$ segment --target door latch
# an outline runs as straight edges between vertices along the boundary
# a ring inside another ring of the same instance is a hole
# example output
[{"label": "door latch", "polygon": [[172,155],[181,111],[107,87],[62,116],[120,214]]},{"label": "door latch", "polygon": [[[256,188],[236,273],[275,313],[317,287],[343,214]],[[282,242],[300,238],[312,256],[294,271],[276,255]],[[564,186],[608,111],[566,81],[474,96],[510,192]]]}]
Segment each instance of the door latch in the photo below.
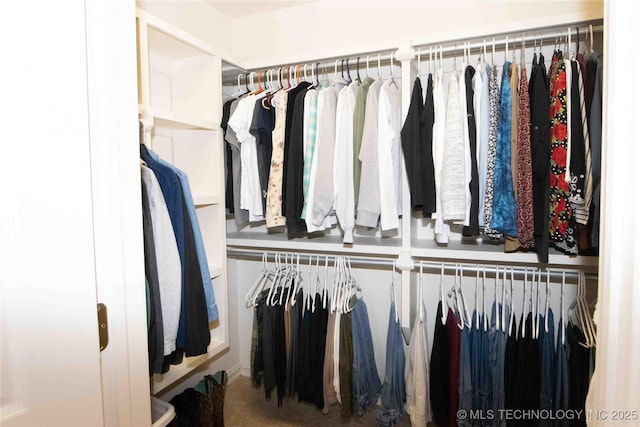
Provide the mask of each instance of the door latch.
[{"label": "door latch", "polygon": [[100,351],[103,351],[107,347],[109,340],[108,330],[108,326],[107,307],[102,303],[98,303],[97,306],[98,326],[99,332],[99,337]]}]

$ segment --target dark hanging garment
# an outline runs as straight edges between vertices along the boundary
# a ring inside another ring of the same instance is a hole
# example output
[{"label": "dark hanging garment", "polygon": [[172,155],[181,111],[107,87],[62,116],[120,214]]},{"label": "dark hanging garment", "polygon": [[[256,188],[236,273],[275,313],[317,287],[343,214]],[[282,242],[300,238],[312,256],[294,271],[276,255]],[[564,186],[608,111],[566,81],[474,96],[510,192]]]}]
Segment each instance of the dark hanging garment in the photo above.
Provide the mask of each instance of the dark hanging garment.
[{"label": "dark hanging garment", "polygon": [[[513,397],[513,408],[530,411],[534,411],[540,409],[540,378],[541,374],[540,365],[540,350],[537,339],[534,339],[532,330],[533,318],[530,312],[525,319],[523,318],[517,333],[516,363],[515,368],[512,391]],[[525,419],[521,420],[515,420],[513,424],[522,426],[531,425],[530,420]],[[525,328],[523,337],[521,327]]]},{"label": "dark hanging garment", "polygon": [[311,84],[307,82],[303,82],[288,91],[285,127],[284,155],[282,193],[282,211],[286,219],[289,238],[302,237],[306,231],[306,222],[300,219],[304,202],[303,183],[303,168],[304,164],[303,133],[304,95]]},{"label": "dark hanging garment", "polygon": [[413,210],[421,210],[424,217],[430,217],[435,210],[435,181],[432,149],[434,116],[433,83],[431,73],[428,80],[426,99],[423,104],[421,80],[417,77],[415,81],[409,110],[401,131],[401,137],[403,153],[411,195],[411,205]]},{"label": "dark hanging garment", "polygon": [[276,363],[275,339],[276,329],[275,307],[268,305],[266,300],[270,289],[265,289],[258,300],[258,312],[262,312],[263,325],[262,330],[263,367],[264,369],[264,386],[266,399],[270,399],[272,391],[277,386]]},{"label": "dark hanging garment", "polygon": [[[517,408],[516,390],[515,389],[516,383],[517,357],[519,344],[517,335],[518,323],[515,319],[513,325],[513,330],[510,335],[508,327],[509,318],[507,318],[507,331],[505,348],[504,353],[504,409],[513,410]],[[514,420],[507,420],[507,425],[513,425]]]},{"label": "dark hanging garment", "polygon": [[[241,163],[240,144],[232,128],[228,127],[225,122],[225,129],[224,138],[228,149],[231,153],[231,171],[233,210],[235,223],[238,228],[245,226],[249,223],[249,214],[248,210],[240,208],[241,192]],[[239,99],[235,99],[230,102],[230,109],[229,113],[231,118],[238,105]]]},{"label": "dark hanging garment", "polygon": [[[545,319],[541,314],[539,319],[540,325],[540,364],[541,368],[540,395],[540,409],[549,411],[553,409],[553,398],[555,391],[555,383],[556,379],[554,366],[555,344],[554,338],[555,334],[555,328],[553,312],[549,310],[547,322],[548,322],[548,333],[545,328]],[[540,420],[540,427],[552,426],[551,420]]]},{"label": "dark hanging garment", "polygon": [[[299,367],[301,362],[300,355],[300,348],[302,345],[301,338],[304,332],[301,328],[303,328],[305,321],[303,317],[304,303],[304,298],[302,289],[300,289],[296,296],[296,302],[294,306],[288,305],[288,309],[290,314],[290,341],[289,345],[286,382],[285,383],[285,396],[293,396],[297,391],[297,378]],[[291,285],[293,287],[295,282],[294,280]]]},{"label": "dark hanging garment", "polygon": [[599,245],[599,233],[601,194],[601,161],[602,139],[602,106],[603,84],[603,65],[597,54],[593,53],[590,58],[596,65],[596,72],[593,96],[591,106],[589,127],[592,165],[593,191],[589,223],[591,230],[591,245],[596,249]]},{"label": "dark hanging garment", "polygon": [[[274,306],[268,306],[268,310],[271,309],[273,316],[272,320],[273,334],[273,338],[274,342],[273,347],[273,356],[275,371],[277,394],[277,405],[282,406],[285,393],[286,371],[287,362],[286,349],[286,343],[284,327],[284,316],[285,304],[277,304]],[[276,295],[278,300],[283,289],[280,289]]]},{"label": "dark hanging garment", "polygon": [[585,343],[585,336],[579,327],[570,322],[567,327],[567,341],[569,348],[569,357],[568,361],[569,367],[569,408],[583,415],[571,421],[571,426],[581,427],[586,426],[585,411],[585,404],[590,382],[591,374],[590,366],[591,358],[591,349],[585,348],[580,343]]},{"label": "dark hanging garment", "polygon": [[461,331],[457,325],[458,320],[452,309],[448,309],[446,325],[449,347],[449,403],[450,401],[449,426],[457,426],[457,412],[459,408],[459,395],[458,391],[459,377],[460,343]]},{"label": "dark hanging garment", "polygon": [[322,302],[320,294],[316,294],[315,299],[315,311],[306,308],[302,321],[299,336],[299,349],[298,372],[296,377],[297,383],[298,400],[310,403],[315,404],[318,409],[322,409],[324,405],[323,386],[323,370],[328,317],[328,313],[327,309],[322,307]]},{"label": "dark hanging garment", "polygon": [[467,236],[476,236],[480,234],[478,217],[479,211],[479,181],[477,161],[477,146],[476,123],[473,102],[474,95],[472,81],[475,74],[475,69],[471,66],[467,66],[465,73],[466,99],[467,118],[471,159],[471,180],[469,184],[471,199],[469,225],[463,227],[462,235]]},{"label": "dark hanging garment", "polygon": [[255,387],[259,387],[262,384],[265,372],[264,371],[264,350],[263,345],[264,323],[264,304],[268,290],[262,291],[256,300],[256,305],[254,309],[254,319],[252,337],[251,360],[251,371],[252,383]]},{"label": "dark hanging garment", "polygon": [[[233,163],[232,152],[230,144],[226,143],[225,144],[225,207],[230,215],[234,213],[233,194]],[[221,123],[221,127],[223,131],[223,137],[226,137],[228,122],[230,115],[230,110],[233,99],[226,101],[223,105],[223,111]]]},{"label": "dark hanging garment", "polygon": [[449,382],[449,348],[448,337],[446,327],[442,322],[442,300],[438,304],[432,350],[429,364],[430,386],[430,398],[433,415],[433,421],[439,426],[448,426],[450,413]]},{"label": "dark hanging garment", "polygon": [[[570,409],[570,389],[569,357],[570,351],[568,340],[565,340],[565,344],[562,344],[563,327],[564,328],[562,317],[558,327],[555,360],[556,377],[554,399],[554,410],[561,410],[565,411]],[[570,421],[566,419],[555,420],[553,425],[557,427],[566,427],[570,426]]]},{"label": "dark hanging garment", "polygon": [[571,151],[570,156],[571,162],[570,169],[571,181],[570,188],[571,192],[570,199],[573,204],[584,204],[584,189],[586,169],[585,156],[585,142],[583,134],[583,127],[580,100],[578,68],[578,63],[575,61],[571,61],[571,72],[572,76],[571,91]]},{"label": "dark hanging garment", "polygon": [[352,394],[353,348],[352,323],[351,312],[341,315],[340,324],[339,367],[340,395],[341,398],[340,413],[342,418],[350,417],[353,413]]},{"label": "dark hanging garment", "polygon": [[164,357],[164,338],[159,281],[150,207],[147,191],[143,181],[142,191],[143,232],[144,240],[145,270],[145,275],[148,287],[148,335],[149,374],[162,373],[162,368]]},{"label": "dark hanging garment", "polygon": [[249,131],[256,137],[256,142],[258,171],[261,193],[263,207],[263,211],[266,212],[266,199],[272,152],[272,133],[275,127],[275,109],[269,105],[265,103],[265,99],[260,99],[255,104],[253,118]]},{"label": "dark hanging garment", "polygon": [[421,156],[422,160],[423,200],[424,198],[423,215],[425,218],[429,218],[436,210],[436,201],[435,174],[433,156],[433,127],[435,118],[432,74],[429,74],[428,79],[426,95],[421,121],[422,129],[422,152]]},{"label": "dark hanging garment", "polygon": [[[484,324],[486,313],[484,313],[480,319],[480,330],[476,332],[479,336],[479,347],[477,350],[478,355],[476,359],[473,359],[479,361],[478,375],[480,383],[478,402],[480,412],[487,415],[492,408],[492,395],[493,391],[492,386],[492,373],[490,363],[489,331],[484,331]],[[483,422],[483,425],[487,425],[487,422]]]},{"label": "dark hanging garment", "polygon": [[422,94],[422,85],[419,77],[416,77],[414,84],[407,116],[401,130],[401,142],[411,197],[411,205],[412,209],[422,209],[424,204],[422,186],[422,182],[420,178],[421,158],[420,154],[421,150],[421,119],[423,107]]},{"label": "dark hanging garment", "polygon": [[540,55],[539,61],[533,63],[529,85],[530,111],[530,132],[532,167],[533,214],[534,222],[534,240],[539,262],[548,263],[549,243],[549,211],[550,189],[549,185],[550,173],[549,165],[551,149],[550,140],[550,126],[549,113],[550,109],[549,84],[546,74],[543,55]]}]

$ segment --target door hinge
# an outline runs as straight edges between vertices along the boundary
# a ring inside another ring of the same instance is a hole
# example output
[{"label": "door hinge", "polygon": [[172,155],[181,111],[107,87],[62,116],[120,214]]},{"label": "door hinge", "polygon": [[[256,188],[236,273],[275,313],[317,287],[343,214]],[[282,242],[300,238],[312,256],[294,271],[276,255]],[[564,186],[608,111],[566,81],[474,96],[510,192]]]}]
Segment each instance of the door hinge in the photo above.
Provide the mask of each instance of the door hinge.
[{"label": "door hinge", "polygon": [[108,330],[108,326],[107,307],[102,303],[98,303],[97,306],[98,323],[99,337],[100,351],[102,351],[107,347],[109,340]]}]

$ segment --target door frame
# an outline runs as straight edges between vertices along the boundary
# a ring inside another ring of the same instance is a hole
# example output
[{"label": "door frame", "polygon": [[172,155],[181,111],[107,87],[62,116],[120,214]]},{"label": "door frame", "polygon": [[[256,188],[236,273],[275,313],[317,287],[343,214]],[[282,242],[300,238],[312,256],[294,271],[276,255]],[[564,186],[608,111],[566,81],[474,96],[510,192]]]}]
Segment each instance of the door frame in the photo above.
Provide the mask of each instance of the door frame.
[{"label": "door frame", "polygon": [[138,426],[151,424],[150,391],[148,369],[146,304],[142,220],[137,105],[137,68],[135,0],[87,0],[86,8],[88,88],[96,274],[98,302],[106,304],[108,313],[109,344],[101,354],[104,417],[105,425]]}]

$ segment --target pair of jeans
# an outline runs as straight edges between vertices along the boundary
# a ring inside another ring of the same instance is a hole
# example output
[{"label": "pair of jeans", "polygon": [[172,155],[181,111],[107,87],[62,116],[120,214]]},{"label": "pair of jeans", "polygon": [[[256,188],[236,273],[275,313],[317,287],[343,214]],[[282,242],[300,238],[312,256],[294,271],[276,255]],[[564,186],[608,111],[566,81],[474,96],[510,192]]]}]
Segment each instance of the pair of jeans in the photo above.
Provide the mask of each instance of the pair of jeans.
[{"label": "pair of jeans", "polygon": [[[459,381],[458,385],[459,399],[459,408],[469,414],[473,407],[473,390],[471,368],[472,363],[471,354],[471,340],[472,331],[465,327],[460,334],[460,346],[459,369]],[[458,418],[458,426],[471,426],[471,420],[464,418]]]},{"label": "pair of jeans", "polygon": [[404,373],[405,367],[404,341],[400,324],[396,320],[395,302],[392,302],[390,308],[387,337],[386,346],[386,360],[384,381],[381,392],[382,409],[377,418],[379,426],[390,426],[397,422],[404,412],[404,404],[406,397],[406,389]]},{"label": "pair of jeans", "polygon": [[491,374],[491,391],[488,406],[495,415],[493,424],[494,426],[505,425],[505,422],[498,415],[500,410],[505,408],[504,368],[504,363],[506,340],[506,334],[501,327],[497,329],[496,321],[500,321],[500,327],[502,324],[502,319],[506,319],[507,327],[509,320],[510,310],[508,306],[503,308],[501,304],[494,302],[492,307],[491,314],[490,330],[488,332],[488,355],[489,367]]},{"label": "pair of jeans", "polygon": [[[489,414],[488,410],[491,409],[492,380],[491,375],[491,368],[489,360],[489,331],[484,331],[484,326],[485,314],[474,314],[472,325],[470,332],[471,350],[471,368],[472,390],[472,409],[478,413],[485,415]],[[490,425],[483,415],[481,419],[474,421],[474,425]],[[476,322],[480,325],[476,329]]]},{"label": "pair of jeans", "polygon": [[362,416],[367,408],[375,404],[379,395],[382,386],[378,374],[375,359],[372,339],[367,309],[366,305],[362,299],[358,299],[355,304],[352,313],[353,358],[352,387],[353,391],[355,411],[358,415]]},{"label": "pair of jeans", "polygon": [[[555,327],[554,322],[553,313],[550,309],[546,321],[548,325],[548,332],[546,332],[545,325],[545,318],[541,314],[539,320],[541,338],[540,341],[541,367],[541,378],[540,409],[545,410],[553,410],[552,404],[555,391],[554,386],[555,382],[554,361],[555,346],[554,345]],[[540,427],[551,426],[551,420],[540,420]]]}]

